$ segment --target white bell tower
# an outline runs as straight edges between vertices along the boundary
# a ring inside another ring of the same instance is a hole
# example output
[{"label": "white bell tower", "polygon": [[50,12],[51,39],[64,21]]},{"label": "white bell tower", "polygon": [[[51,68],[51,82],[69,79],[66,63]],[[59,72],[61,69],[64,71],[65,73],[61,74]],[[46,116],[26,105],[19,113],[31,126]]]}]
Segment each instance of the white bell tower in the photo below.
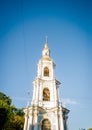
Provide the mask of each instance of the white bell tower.
[{"label": "white bell tower", "polygon": [[28,107],[24,109],[25,115],[25,117],[24,130],[67,130],[67,122],[69,110],[63,107],[60,101],[59,96],[59,89],[60,82],[56,79],[54,71],[55,67],[55,65],[53,61],[50,57],[50,50],[48,46],[48,42],[46,38],[46,43],[43,50],[42,51],[42,58],[39,60],[37,70],[37,76],[35,80],[33,82],[33,98],[31,103]]}]

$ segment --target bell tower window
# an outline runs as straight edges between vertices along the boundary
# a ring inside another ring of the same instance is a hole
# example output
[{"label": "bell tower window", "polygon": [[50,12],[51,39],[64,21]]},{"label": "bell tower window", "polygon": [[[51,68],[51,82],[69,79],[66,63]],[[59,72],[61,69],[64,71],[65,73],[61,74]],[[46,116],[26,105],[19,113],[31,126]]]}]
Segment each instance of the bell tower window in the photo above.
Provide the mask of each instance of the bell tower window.
[{"label": "bell tower window", "polygon": [[43,93],[43,101],[50,101],[50,92],[48,88],[44,88]]},{"label": "bell tower window", "polygon": [[44,76],[49,76],[49,71],[48,67],[45,67],[44,70]]},{"label": "bell tower window", "polygon": [[49,120],[48,119],[44,119],[42,122],[42,126],[41,130],[51,130],[51,124]]}]

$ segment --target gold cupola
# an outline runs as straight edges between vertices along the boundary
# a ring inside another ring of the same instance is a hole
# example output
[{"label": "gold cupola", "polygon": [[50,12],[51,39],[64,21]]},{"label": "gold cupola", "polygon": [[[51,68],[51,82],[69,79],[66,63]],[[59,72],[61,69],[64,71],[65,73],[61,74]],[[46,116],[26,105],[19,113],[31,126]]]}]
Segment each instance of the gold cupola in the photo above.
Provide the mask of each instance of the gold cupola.
[{"label": "gold cupola", "polygon": [[42,52],[42,60],[50,60],[48,61],[52,60],[50,58],[50,50],[48,46],[48,37],[46,37],[46,42],[44,48]]}]

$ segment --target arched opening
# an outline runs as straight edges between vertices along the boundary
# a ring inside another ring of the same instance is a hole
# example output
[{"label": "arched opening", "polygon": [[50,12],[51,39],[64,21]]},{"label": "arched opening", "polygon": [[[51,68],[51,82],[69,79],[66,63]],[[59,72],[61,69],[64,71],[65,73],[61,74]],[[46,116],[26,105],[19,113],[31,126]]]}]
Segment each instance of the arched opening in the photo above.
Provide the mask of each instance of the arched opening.
[{"label": "arched opening", "polygon": [[48,67],[45,67],[44,70],[44,76],[49,76],[49,71]]},{"label": "arched opening", "polygon": [[49,120],[48,119],[44,119],[42,122],[42,125],[41,130],[51,130],[51,124]]},{"label": "arched opening", "polygon": [[50,101],[50,92],[48,88],[44,88],[43,93],[43,101]]}]

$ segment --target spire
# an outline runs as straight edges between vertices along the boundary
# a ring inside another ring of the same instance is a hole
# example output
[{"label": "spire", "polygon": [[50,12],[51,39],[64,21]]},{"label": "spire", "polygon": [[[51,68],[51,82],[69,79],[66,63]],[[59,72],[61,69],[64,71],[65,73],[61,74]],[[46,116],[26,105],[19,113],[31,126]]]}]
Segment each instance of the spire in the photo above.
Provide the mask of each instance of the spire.
[{"label": "spire", "polygon": [[48,43],[48,36],[46,36],[46,43]]},{"label": "spire", "polygon": [[45,49],[49,49],[48,46],[48,36],[46,36],[46,38]]},{"label": "spire", "polygon": [[46,42],[45,47],[45,49],[48,49],[48,44]]},{"label": "spire", "polygon": [[50,60],[50,50],[48,46],[48,37],[46,35],[46,42],[44,47],[42,51],[42,56],[43,58],[41,59]]}]

